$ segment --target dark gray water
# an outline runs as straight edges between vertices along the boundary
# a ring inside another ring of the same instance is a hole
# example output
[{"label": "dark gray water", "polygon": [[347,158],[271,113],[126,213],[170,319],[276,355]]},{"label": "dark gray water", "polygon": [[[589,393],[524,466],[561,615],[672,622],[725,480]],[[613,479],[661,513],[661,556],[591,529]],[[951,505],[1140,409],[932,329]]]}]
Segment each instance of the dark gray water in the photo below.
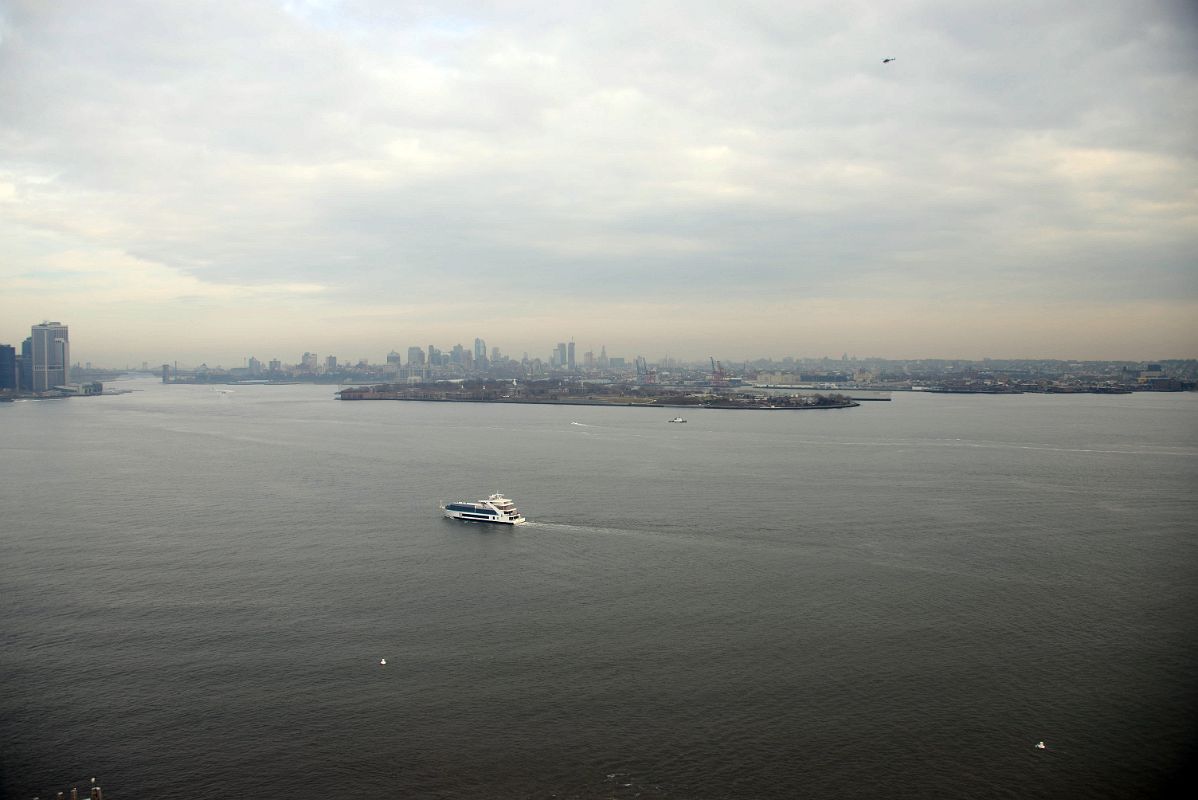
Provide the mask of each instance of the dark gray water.
[{"label": "dark gray water", "polygon": [[[783,412],[687,411],[687,425],[666,424],[673,410],[333,401],[330,387],[167,387],[145,382],[134,395],[0,405],[1,786],[6,797],[46,797],[97,774],[108,798],[347,797],[541,798],[1138,797],[1167,795],[1196,748],[1198,396],[910,396],[843,411]],[[514,498],[531,523],[513,531],[443,521],[436,504],[501,491]]]}]

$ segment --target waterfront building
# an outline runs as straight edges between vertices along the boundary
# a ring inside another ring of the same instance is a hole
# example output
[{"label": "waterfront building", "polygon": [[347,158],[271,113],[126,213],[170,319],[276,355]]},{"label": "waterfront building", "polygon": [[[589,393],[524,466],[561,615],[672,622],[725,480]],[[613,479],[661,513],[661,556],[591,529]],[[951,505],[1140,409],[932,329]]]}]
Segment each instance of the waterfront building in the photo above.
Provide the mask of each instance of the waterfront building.
[{"label": "waterfront building", "polygon": [[280,359],[271,359],[269,362],[269,371],[272,373],[276,373],[280,372],[282,367]]},{"label": "waterfront building", "polygon": [[0,344],[0,390],[15,392],[19,387],[19,378],[17,354],[14,346],[6,344]]},{"label": "waterfront building", "polygon": [[31,327],[32,389],[35,392],[45,392],[55,387],[69,384],[70,371],[68,327],[58,322],[45,322]]}]

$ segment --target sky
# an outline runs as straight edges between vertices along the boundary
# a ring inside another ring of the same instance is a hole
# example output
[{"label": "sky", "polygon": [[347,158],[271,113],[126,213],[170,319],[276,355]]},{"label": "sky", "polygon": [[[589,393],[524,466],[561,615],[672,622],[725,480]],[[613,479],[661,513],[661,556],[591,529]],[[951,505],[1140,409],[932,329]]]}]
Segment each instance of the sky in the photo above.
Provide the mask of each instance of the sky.
[{"label": "sky", "polygon": [[612,2],[174,1],[0,0],[0,342],[19,344],[34,323],[52,319],[71,326],[72,359],[112,365],[172,362],[238,365],[250,356],[292,363],[305,351],[380,362],[391,349],[485,340],[506,354],[546,358],[558,340],[612,355],[690,358],[804,357],[1157,359],[1198,357],[1198,9],[1194,2],[754,1]]}]

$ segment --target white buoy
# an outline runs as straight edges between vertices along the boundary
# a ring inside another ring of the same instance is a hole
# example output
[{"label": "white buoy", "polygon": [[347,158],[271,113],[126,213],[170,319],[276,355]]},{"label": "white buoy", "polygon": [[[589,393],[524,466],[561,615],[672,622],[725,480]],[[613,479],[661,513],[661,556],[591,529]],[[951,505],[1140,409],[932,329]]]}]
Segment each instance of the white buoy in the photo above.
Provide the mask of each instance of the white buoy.
[{"label": "white buoy", "polygon": [[1036,749],[1046,749],[1046,745],[1043,741],[1039,741],[1035,746]]},{"label": "white buoy", "polygon": [[380,665],[386,665],[386,659],[384,658],[382,659],[380,659]]}]

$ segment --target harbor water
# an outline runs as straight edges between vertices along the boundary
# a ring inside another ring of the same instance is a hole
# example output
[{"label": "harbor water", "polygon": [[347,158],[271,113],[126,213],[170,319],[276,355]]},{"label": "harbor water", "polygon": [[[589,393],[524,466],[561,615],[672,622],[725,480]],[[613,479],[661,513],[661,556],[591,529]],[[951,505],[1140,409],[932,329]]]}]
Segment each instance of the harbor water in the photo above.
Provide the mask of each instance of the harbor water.
[{"label": "harbor water", "polygon": [[[672,409],[335,401],[332,386],[170,386],[134,379],[129,395],[3,404],[0,418],[0,797],[48,797],[98,776],[106,798],[350,797],[505,798],[1132,798],[1170,795],[1194,753],[1198,710],[1198,394],[965,396],[896,393],[891,400],[835,411],[686,411],[687,425],[668,424]],[[439,503],[484,498],[495,490],[512,497],[530,523],[512,529],[445,521]]]}]

